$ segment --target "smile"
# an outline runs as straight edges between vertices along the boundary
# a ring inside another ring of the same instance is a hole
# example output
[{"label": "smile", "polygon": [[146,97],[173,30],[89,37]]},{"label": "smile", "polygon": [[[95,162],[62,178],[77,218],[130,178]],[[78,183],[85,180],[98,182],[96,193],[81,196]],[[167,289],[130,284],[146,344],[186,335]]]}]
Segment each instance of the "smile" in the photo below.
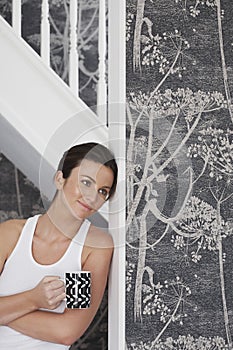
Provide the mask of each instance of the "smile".
[{"label": "smile", "polygon": [[89,211],[93,210],[92,209],[92,208],[85,204],[79,201],[77,201],[82,207]]}]

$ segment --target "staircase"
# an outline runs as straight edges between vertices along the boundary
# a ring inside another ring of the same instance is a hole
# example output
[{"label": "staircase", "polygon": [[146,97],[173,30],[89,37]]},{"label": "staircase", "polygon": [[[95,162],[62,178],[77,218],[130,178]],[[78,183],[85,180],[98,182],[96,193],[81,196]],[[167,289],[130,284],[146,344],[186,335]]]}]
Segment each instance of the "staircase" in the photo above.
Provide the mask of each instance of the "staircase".
[{"label": "staircase", "polygon": [[[50,200],[53,195],[53,186],[51,182],[52,177],[63,152],[73,144],[92,140],[97,142],[106,143],[108,138],[107,126],[97,116],[79,97],[74,95],[74,90],[79,88],[71,80],[72,88],[68,87],[63,81],[2,17],[0,17],[0,45],[1,49],[0,62],[0,128],[1,132],[0,143],[0,149],[41,191]],[[72,67],[76,71],[79,67]],[[104,107],[99,106],[99,110]],[[72,76],[76,75],[75,71]]]}]

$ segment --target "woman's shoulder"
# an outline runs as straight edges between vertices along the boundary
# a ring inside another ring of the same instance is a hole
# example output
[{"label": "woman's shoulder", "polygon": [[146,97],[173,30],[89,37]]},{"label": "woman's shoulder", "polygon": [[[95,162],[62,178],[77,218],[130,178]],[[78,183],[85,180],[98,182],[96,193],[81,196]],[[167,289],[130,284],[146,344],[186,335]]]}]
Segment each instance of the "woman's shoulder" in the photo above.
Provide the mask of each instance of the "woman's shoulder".
[{"label": "woman's shoulder", "polygon": [[12,219],[5,221],[1,223],[0,222],[0,227],[1,231],[4,230],[4,231],[7,230],[11,229],[16,230],[20,229],[24,225],[27,219]]},{"label": "woman's shoulder", "polygon": [[114,245],[113,239],[111,235],[106,231],[102,229],[91,224],[89,229],[85,244],[86,245],[90,247],[97,248],[105,248],[113,249]]},{"label": "woman's shoulder", "polygon": [[0,242],[3,243],[12,243],[14,244],[18,239],[24,225],[25,225],[26,219],[13,219],[0,223]]},{"label": "woman's shoulder", "polygon": [[114,244],[112,236],[107,232],[91,224],[87,235],[83,252],[82,257],[82,265],[83,269],[89,270],[93,271],[93,269],[99,268],[103,269],[108,268],[111,260],[114,248]]}]

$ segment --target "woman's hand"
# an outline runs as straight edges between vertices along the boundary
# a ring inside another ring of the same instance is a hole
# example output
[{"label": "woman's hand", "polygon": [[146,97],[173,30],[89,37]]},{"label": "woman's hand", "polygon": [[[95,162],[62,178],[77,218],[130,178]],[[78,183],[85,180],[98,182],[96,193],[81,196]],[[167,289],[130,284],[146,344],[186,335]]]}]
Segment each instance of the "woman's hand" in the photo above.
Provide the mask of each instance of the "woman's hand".
[{"label": "woman's hand", "polygon": [[58,307],[63,299],[65,298],[65,290],[64,283],[56,276],[46,276],[32,289],[13,295],[0,297],[0,325],[7,325],[11,322],[23,316],[31,313],[41,308],[52,310]]},{"label": "woman's hand", "polygon": [[[71,345],[74,341],[82,336],[93,319],[102,299],[107,280],[111,260],[113,251],[113,242],[110,236],[95,228],[91,234],[91,239],[86,240],[85,245],[89,248],[83,248],[87,250],[87,257],[82,265],[82,271],[91,271],[91,304],[89,308],[85,309],[65,309],[64,313],[60,313],[39,311],[29,313],[22,317],[16,319],[8,324],[8,326],[15,330],[31,337],[51,342],[67,345]],[[54,282],[58,282],[58,276],[52,281]],[[100,241],[103,248],[99,247]],[[50,277],[50,283],[52,282]]]},{"label": "woman's hand", "polygon": [[64,284],[62,280],[60,280],[58,276],[46,276],[38,283],[36,287],[31,290],[31,294],[35,305],[38,309],[42,308],[52,310],[57,308],[65,297],[66,296],[65,292],[65,288]]}]

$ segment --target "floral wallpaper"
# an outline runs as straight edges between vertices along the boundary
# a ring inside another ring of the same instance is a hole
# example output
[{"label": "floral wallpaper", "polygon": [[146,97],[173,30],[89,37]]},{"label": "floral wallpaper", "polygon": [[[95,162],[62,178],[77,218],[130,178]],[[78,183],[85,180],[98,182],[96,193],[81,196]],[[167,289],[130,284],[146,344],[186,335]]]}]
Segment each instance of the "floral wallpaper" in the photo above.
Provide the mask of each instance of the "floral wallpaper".
[{"label": "floral wallpaper", "polygon": [[232,251],[233,245],[233,124],[232,94],[233,90],[233,29],[232,25],[233,5],[231,0],[127,0],[126,46],[127,52],[127,205],[126,318],[126,349],[131,350],[209,350],[232,349],[233,323],[232,275],[233,259]]},{"label": "floral wallpaper", "polygon": [[[127,247],[126,264],[126,350],[214,350],[233,349],[232,255],[233,211],[232,199],[233,179],[233,111],[232,107],[233,79],[233,4],[231,0],[127,0],[126,44],[127,60]],[[80,1],[79,16],[83,20],[79,23],[80,95],[89,106],[96,105],[96,85],[98,74],[97,35],[97,1]],[[38,190],[1,154],[0,216],[2,221],[14,217],[25,217],[43,211]],[[67,0],[50,0],[50,22],[52,26],[51,55],[52,68],[66,81],[68,76],[67,63],[68,43]],[[72,349],[107,349],[107,299],[106,294],[98,314],[86,334],[73,345]],[[40,2],[33,0],[23,0],[23,17],[28,19],[23,26],[23,36],[35,49],[39,51]],[[0,13],[11,22],[11,1],[0,0]]]}]

